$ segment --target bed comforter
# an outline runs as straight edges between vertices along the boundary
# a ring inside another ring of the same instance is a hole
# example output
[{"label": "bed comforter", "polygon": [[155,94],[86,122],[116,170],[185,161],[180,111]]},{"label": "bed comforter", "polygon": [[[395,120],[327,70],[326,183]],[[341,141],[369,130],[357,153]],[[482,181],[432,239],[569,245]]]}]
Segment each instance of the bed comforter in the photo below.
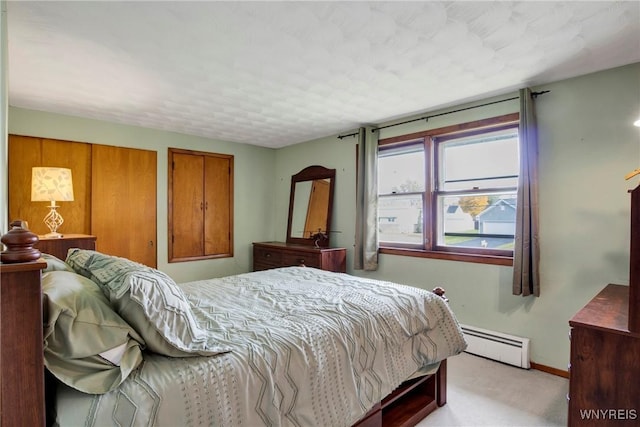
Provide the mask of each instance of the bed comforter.
[{"label": "bed comforter", "polygon": [[117,389],[102,395],[88,395],[62,385],[58,389],[57,420],[61,426],[201,426],[350,426],[405,380],[416,374],[436,367],[438,362],[463,351],[466,345],[457,321],[447,304],[433,293],[413,287],[303,267],[290,267],[180,284],[200,323],[216,341],[233,348],[230,352],[210,357],[172,358],[146,352],[141,366]]}]

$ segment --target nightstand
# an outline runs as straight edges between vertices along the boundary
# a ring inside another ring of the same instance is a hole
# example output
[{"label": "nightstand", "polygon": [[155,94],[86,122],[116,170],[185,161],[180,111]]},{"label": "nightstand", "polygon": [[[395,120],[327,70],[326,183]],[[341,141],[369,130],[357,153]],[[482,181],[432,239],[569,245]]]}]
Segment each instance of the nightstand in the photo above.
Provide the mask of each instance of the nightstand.
[{"label": "nightstand", "polygon": [[39,236],[39,242],[34,247],[38,249],[42,253],[46,253],[54,256],[62,260],[66,260],[68,250],[71,248],[78,248],[83,249],[96,250],[96,236],[81,234],[65,234],[60,238],[47,238],[43,236]]}]

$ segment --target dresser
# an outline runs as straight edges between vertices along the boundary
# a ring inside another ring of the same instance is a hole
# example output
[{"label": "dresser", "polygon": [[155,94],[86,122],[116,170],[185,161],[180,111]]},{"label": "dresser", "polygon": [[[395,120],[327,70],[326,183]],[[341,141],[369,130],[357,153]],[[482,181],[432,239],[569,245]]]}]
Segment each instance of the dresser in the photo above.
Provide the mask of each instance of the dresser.
[{"label": "dresser", "polygon": [[314,246],[300,244],[279,242],[255,242],[253,245],[253,270],[256,271],[274,268],[292,266],[306,266],[336,272],[346,272],[346,248],[327,248],[323,247],[319,248]]},{"label": "dresser", "polygon": [[570,380],[568,426],[609,426],[640,425],[640,333],[629,332],[628,324],[629,286],[611,284],[606,287],[570,320],[571,332]]},{"label": "dresser", "polygon": [[609,284],[570,319],[570,377],[568,401],[568,426],[640,426],[640,186],[631,191],[630,264],[629,286]]},{"label": "dresser", "polygon": [[79,234],[65,234],[60,238],[46,238],[42,236],[39,236],[39,242],[34,247],[38,249],[40,252],[52,255],[64,261],[67,255],[68,249],[73,248],[96,250],[96,237],[91,235]]}]

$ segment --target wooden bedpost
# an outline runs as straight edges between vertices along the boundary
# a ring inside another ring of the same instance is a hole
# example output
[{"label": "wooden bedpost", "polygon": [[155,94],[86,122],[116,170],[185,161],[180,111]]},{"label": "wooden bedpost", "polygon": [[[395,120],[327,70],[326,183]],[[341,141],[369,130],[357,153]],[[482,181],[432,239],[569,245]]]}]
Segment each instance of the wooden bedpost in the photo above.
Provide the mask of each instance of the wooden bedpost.
[{"label": "wooden bedpost", "polygon": [[[436,374],[436,402],[439,407],[444,406],[447,401],[447,360],[445,359],[441,361],[440,366]],[[445,291],[442,287],[438,287],[434,288],[432,292],[444,299],[448,304],[449,300],[445,295]]]},{"label": "wooden bedpost", "polygon": [[435,287],[432,292],[441,297],[445,302],[449,302],[449,300],[445,295],[445,290],[441,287]]},{"label": "wooden bedpost", "polygon": [[41,285],[41,270],[46,267],[46,262],[40,259],[40,253],[32,247],[38,240],[37,236],[23,227],[21,221],[11,222],[12,229],[2,237],[1,241],[7,248],[0,257],[0,423],[3,427],[24,426],[45,426],[44,370]]},{"label": "wooden bedpost", "polygon": [[436,402],[439,407],[444,406],[447,401],[447,359],[445,359],[440,362],[440,366],[436,374]]}]

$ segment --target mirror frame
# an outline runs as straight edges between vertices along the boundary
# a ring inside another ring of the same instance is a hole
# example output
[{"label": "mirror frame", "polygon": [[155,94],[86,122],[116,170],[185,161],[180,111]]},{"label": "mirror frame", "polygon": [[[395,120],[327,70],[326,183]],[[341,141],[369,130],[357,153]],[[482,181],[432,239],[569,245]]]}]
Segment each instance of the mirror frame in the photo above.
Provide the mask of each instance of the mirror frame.
[{"label": "mirror frame", "polygon": [[[286,242],[322,247],[328,247],[332,213],[336,170],[317,165],[313,165],[305,168],[296,174],[292,175],[291,182],[289,209],[287,231]],[[329,179],[329,193],[327,217],[325,232],[326,238],[321,239],[292,237],[291,233],[296,185],[299,182],[312,181],[318,179]]]}]

